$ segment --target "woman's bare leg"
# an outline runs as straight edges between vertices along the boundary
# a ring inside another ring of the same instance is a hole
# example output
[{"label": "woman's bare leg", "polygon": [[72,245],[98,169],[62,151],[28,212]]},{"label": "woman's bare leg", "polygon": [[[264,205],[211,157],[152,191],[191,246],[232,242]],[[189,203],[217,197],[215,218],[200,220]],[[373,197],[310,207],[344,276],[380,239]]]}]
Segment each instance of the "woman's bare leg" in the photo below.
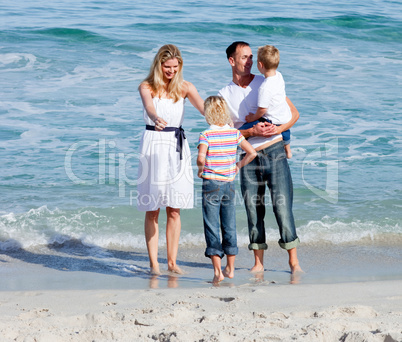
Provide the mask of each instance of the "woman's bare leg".
[{"label": "woman's bare leg", "polygon": [[150,262],[150,270],[152,274],[156,275],[160,274],[158,259],[158,243],[159,233],[158,224],[158,220],[160,209],[154,211],[147,211],[145,217],[144,229],[147,248]]},{"label": "woman's bare leg", "polygon": [[166,208],[167,218],[166,234],[167,248],[168,270],[175,273],[182,274],[183,272],[176,264],[180,236],[181,226],[180,213],[180,209],[168,207]]}]

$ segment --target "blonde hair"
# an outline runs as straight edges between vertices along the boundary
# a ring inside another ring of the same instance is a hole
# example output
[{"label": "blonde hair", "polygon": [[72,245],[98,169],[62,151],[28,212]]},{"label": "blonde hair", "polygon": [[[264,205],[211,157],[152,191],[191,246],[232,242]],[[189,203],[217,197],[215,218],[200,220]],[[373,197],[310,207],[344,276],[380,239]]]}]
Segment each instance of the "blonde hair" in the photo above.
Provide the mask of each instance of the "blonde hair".
[{"label": "blonde hair", "polygon": [[217,96],[210,96],[205,100],[204,105],[204,113],[206,121],[210,125],[214,125],[223,126],[231,123],[230,114],[226,102],[223,97]]},{"label": "blonde hair", "polygon": [[176,46],[171,44],[168,44],[161,47],[158,52],[155,56],[148,75],[141,84],[147,84],[151,89],[153,96],[161,96],[165,89],[165,84],[163,80],[162,64],[171,59],[176,58],[179,64],[179,69],[174,78],[170,80],[167,91],[170,97],[176,102],[182,97],[183,75],[182,71],[183,65],[183,60],[180,51]]},{"label": "blonde hair", "polygon": [[258,60],[259,61],[263,64],[264,68],[268,70],[273,69],[277,69],[278,66],[280,61],[280,56],[279,51],[275,46],[267,45],[258,48],[257,56]]}]

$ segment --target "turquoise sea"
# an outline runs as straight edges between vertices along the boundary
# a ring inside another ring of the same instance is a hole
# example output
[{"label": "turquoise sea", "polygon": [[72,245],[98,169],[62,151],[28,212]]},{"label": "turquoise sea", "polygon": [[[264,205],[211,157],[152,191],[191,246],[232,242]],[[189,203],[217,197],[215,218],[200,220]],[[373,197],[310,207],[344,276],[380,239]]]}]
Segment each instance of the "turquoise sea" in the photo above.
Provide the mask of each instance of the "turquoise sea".
[{"label": "turquoise sea", "polygon": [[[294,185],[294,211],[300,239],[304,245],[320,244],[351,245],[392,244],[402,246],[401,212],[402,208],[402,124],[402,5],[400,1],[372,0],[364,1],[288,1],[283,3],[260,1],[216,1],[135,2],[126,0],[106,1],[95,0],[1,1],[0,9],[0,253],[12,253],[21,250],[38,251],[49,245],[98,248],[131,251],[144,247],[143,215],[135,207],[139,140],[143,130],[142,107],[137,87],[148,72],[151,61],[160,45],[174,43],[181,49],[184,60],[184,78],[195,85],[203,98],[214,94],[231,80],[231,72],[224,50],[234,40],[247,40],[255,53],[258,45],[273,44],[281,51],[280,69],[286,82],[287,94],[300,112],[300,118],[292,130],[293,157],[290,162]],[[195,177],[195,209],[182,211],[181,249],[204,246],[200,194],[200,180]],[[184,125],[193,155],[194,172],[198,133],[207,127],[203,117],[188,103]],[[245,211],[238,191],[237,223],[240,247],[245,248],[248,242]],[[267,209],[268,244],[276,244],[278,233],[273,214]],[[161,243],[163,247],[164,215],[161,213]]]}]

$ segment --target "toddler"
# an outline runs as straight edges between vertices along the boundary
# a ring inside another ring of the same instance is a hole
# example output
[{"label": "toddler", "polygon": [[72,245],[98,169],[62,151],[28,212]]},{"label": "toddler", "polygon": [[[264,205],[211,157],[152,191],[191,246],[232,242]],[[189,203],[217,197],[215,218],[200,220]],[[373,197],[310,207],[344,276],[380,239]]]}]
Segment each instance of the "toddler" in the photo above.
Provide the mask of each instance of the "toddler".
[{"label": "toddler", "polygon": [[[247,164],[254,159],[257,153],[237,129],[230,127],[231,119],[225,100],[218,96],[209,96],[204,103],[204,112],[206,120],[210,127],[201,133],[199,138],[197,163],[198,169],[198,177],[203,178],[202,193],[202,208],[204,227],[204,232],[207,246],[205,256],[211,258],[214,271],[213,283],[217,284],[226,277],[234,278],[234,261],[238,252],[236,231],[235,188],[234,179],[240,168]],[[245,157],[240,161],[236,163],[236,152],[239,145],[246,153]],[[227,258],[227,264],[224,270],[221,269],[221,260],[225,254]],[[222,231],[222,242],[219,236]]]},{"label": "toddler", "polygon": [[[285,83],[281,73],[277,69],[280,59],[279,50],[273,46],[268,45],[258,48],[257,59],[257,66],[259,71],[265,76],[265,80],[261,85],[258,92],[258,108],[255,114],[250,113],[246,118],[247,123],[238,129],[246,129],[253,126],[260,121],[267,121],[278,126],[285,124],[291,120],[292,116],[290,109],[286,101]],[[286,155],[288,159],[292,157],[292,153],[290,147],[290,130],[282,132]]]}]

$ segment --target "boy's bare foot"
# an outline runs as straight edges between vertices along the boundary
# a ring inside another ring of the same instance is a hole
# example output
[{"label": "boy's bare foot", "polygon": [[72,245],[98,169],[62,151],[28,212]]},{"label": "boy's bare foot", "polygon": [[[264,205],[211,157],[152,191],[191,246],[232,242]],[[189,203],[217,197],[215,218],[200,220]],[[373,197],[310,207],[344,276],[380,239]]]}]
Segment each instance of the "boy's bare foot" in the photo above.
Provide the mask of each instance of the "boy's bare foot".
[{"label": "boy's bare foot", "polygon": [[292,158],[292,154],[291,149],[289,144],[288,144],[284,146],[287,159],[291,159]]},{"label": "boy's bare foot", "polygon": [[223,273],[222,271],[224,277],[231,278],[231,280],[234,276],[234,269],[230,269],[227,265],[226,267],[223,271]]}]

